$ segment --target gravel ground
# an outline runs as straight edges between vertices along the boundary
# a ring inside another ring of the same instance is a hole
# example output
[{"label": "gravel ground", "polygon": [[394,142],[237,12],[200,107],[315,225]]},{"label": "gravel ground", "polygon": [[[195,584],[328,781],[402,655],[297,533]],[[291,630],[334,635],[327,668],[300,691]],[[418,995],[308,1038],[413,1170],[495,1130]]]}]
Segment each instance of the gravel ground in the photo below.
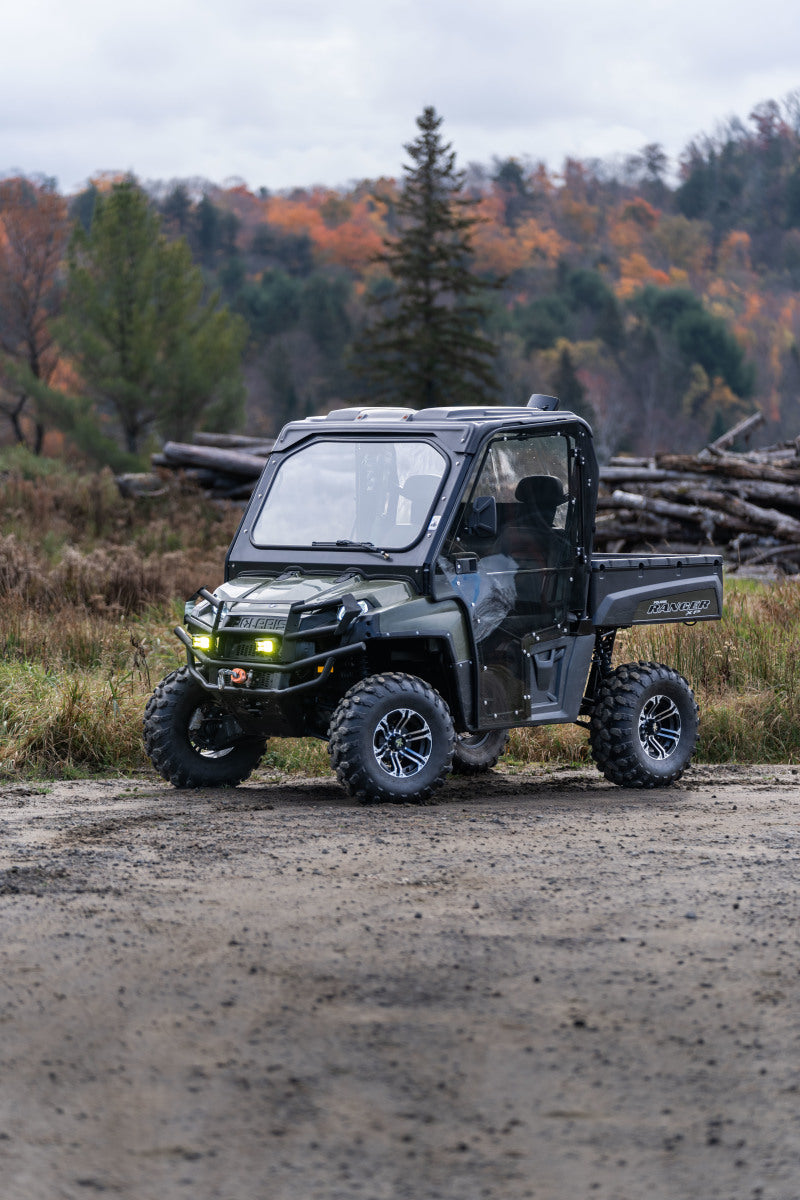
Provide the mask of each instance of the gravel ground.
[{"label": "gravel ground", "polygon": [[151,779],[6,786],[2,794],[0,1045],[0,1194],[4,1200],[71,1200],[105,1194],[139,1200],[518,1200],[798,1200],[800,1193],[800,1033],[797,895],[800,798],[797,769],[694,768],[678,787],[651,793],[614,789],[592,771],[495,772],[479,781],[452,780],[430,807],[357,807],[331,781],[259,776],[235,791],[177,792]]}]

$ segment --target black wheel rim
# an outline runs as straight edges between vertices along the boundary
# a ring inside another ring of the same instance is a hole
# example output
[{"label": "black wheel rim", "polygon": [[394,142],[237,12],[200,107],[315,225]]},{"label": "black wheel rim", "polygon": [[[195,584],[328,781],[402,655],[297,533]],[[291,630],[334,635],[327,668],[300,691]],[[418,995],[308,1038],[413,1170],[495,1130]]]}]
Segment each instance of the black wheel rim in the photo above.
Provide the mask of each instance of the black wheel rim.
[{"label": "black wheel rim", "polygon": [[221,759],[231,754],[235,748],[230,739],[235,737],[235,731],[241,732],[234,718],[228,714],[210,711],[199,706],[193,713],[188,725],[189,741],[194,751],[205,759]]},{"label": "black wheel rim", "polygon": [[645,703],[640,714],[638,724],[638,734],[643,751],[649,758],[660,761],[667,760],[676,749],[681,738],[682,724],[679,710],[671,698],[663,694],[658,694],[649,698]]},{"label": "black wheel rim", "polygon": [[419,774],[427,765],[433,750],[433,737],[427,720],[413,708],[398,708],[390,711],[378,723],[373,738],[373,750],[376,762],[382,772],[395,779],[409,778]]}]

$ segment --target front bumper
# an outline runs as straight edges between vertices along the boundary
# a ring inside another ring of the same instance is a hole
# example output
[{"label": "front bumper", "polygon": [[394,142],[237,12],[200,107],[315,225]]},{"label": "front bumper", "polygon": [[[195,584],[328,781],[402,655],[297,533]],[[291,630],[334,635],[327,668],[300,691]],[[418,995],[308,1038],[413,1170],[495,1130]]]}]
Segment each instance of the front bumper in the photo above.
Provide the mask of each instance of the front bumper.
[{"label": "front bumper", "polygon": [[[231,661],[213,657],[193,647],[190,637],[180,625],[174,629],[175,634],[188,650],[188,666],[193,676],[204,689],[210,692],[249,699],[256,697],[276,701],[321,687],[330,677],[335,661],[366,651],[366,642],[360,641],[285,663],[259,663],[255,669],[260,673],[288,675],[322,664],[324,668],[314,679],[279,687],[259,687],[247,683],[233,684],[223,682],[225,673],[230,673]],[[197,661],[217,676],[213,681],[205,676],[196,667]]]}]

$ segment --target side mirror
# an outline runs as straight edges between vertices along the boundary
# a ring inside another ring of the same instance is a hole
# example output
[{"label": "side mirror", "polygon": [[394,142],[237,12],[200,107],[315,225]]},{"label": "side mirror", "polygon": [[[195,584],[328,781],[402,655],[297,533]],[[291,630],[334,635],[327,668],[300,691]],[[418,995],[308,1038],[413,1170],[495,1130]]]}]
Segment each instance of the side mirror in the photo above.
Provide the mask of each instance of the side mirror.
[{"label": "side mirror", "polygon": [[495,497],[491,496],[476,496],[471,504],[467,520],[467,529],[470,534],[475,536],[489,538],[496,536],[498,527],[497,522],[497,509]]}]

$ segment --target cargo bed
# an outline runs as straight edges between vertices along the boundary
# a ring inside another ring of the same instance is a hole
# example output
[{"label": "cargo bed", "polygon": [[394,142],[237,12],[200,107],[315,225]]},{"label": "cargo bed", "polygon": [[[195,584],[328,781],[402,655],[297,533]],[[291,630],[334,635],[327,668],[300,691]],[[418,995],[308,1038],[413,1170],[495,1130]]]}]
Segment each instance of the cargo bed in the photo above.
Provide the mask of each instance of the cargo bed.
[{"label": "cargo bed", "polygon": [[589,591],[589,613],[596,628],[619,627],[641,624],[694,621],[718,619],[722,611],[722,556],[714,554],[659,554],[647,555],[607,554],[592,556]]}]

